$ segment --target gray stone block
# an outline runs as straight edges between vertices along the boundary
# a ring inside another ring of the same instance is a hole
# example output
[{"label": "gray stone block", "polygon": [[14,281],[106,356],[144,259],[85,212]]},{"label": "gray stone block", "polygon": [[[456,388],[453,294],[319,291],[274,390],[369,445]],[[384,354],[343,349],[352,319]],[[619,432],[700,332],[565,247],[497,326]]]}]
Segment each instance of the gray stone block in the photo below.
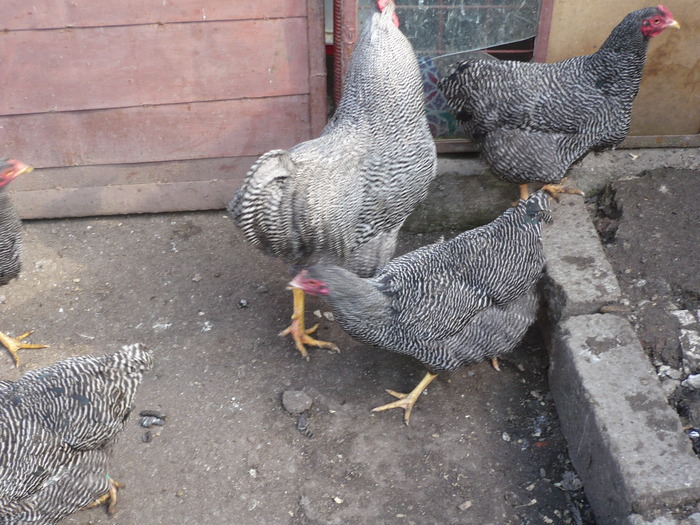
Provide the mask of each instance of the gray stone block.
[{"label": "gray stone block", "polygon": [[627,517],[624,521],[622,525],[679,525],[679,522],[672,517],[665,515],[653,518],[649,520],[645,519],[644,517],[637,514],[634,514]]},{"label": "gray stone block", "polygon": [[600,525],[620,523],[632,513],[645,515],[656,509],[671,508],[697,500],[700,493],[700,468],[676,415],[666,402],[659,382],[630,325],[626,320],[611,314],[593,314],[573,317],[563,320],[556,329],[551,345],[550,385],[568,444],[570,457],[581,479]]},{"label": "gray stone block", "polygon": [[560,204],[552,203],[553,223],[543,228],[543,244],[547,261],[543,290],[552,327],[560,320],[571,316],[598,313],[603,306],[619,303],[621,299],[621,291],[613,270],[603,251],[596,231],[590,219],[583,200],[579,197],[566,195]]}]

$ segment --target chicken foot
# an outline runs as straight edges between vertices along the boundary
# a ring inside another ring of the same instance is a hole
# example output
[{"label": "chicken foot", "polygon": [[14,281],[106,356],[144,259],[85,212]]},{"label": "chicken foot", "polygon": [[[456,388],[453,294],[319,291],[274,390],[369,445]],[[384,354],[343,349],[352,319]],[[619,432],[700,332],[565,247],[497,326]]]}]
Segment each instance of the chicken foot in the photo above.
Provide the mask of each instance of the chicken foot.
[{"label": "chicken foot", "polygon": [[291,325],[278,334],[281,336],[291,335],[294,340],[296,347],[303,358],[310,360],[305,345],[328,348],[333,351],[339,352],[338,346],[330,342],[320,341],[309,336],[316,331],[319,325],[317,324],[306,330],[304,317],[305,309],[305,294],[301,289],[292,288],[294,303]]},{"label": "chicken foot", "polygon": [[374,412],[382,411],[394,408],[400,408],[404,409],[404,423],[409,426],[412,409],[418,398],[425,389],[438,375],[428,371],[420,382],[409,394],[401,393],[387,389],[386,392],[398,399],[397,401],[371,409]]},{"label": "chicken foot", "polygon": [[575,194],[583,196],[585,195],[584,192],[577,188],[569,188],[565,187],[565,183],[568,178],[564,178],[557,184],[547,184],[542,186],[541,190],[545,191],[550,194],[552,198],[559,202],[561,193],[568,194]]},{"label": "chicken foot", "polygon": [[109,483],[109,490],[94,501],[81,509],[83,510],[87,510],[98,506],[107,503],[107,513],[112,514],[116,511],[117,493],[119,489],[124,488],[124,484],[114,480],[107,474],[107,479]]},{"label": "chicken foot", "polygon": [[0,342],[8,351],[11,355],[14,361],[16,367],[19,366],[19,361],[18,350],[23,349],[38,349],[47,348],[47,345],[35,344],[30,344],[22,342],[25,339],[31,335],[34,331],[29,331],[17,337],[13,338],[0,331]]}]

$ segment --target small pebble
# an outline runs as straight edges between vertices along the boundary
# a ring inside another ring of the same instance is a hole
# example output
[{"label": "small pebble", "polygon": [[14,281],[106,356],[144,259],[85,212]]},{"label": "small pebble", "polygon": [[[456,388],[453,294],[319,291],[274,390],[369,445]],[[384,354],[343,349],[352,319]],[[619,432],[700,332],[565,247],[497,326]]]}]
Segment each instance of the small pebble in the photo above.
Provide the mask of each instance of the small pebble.
[{"label": "small pebble", "polygon": [[164,420],[157,417],[152,416],[148,416],[142,418],[140,422],[141,426],[145,428],[149,428],[154,425],[161,426],[165,424]]},{"label": "small pebble", "polygon": [[152,434],[150,431],[146,431],[142,436],[142,442],[146,443],[150,443],[152,440]]},{"label": "small pebble", "polygon": [[683,386],[692,388],[696,390],[700,390],[700,374],[693,375],[689,375],[681,384]]},{"label": "small pebble", "polygon": [[459,509],[463,511],[467,510],[468,509],[473,505],[471,501],[469,499],[458,506]]},{"label": "small pebble", "polygon": [[238,308],[243,309],[243,308],[247,308],[249,306],[249,302],[245,299],[240,299],[238,302]]},{"label": "small pebble", "polygon": [[294,415],[299,414],[311,408],[313,402],[312,398],[302,391],[296,390],[289,390],[282,393],[282,404],[286,411]]}]

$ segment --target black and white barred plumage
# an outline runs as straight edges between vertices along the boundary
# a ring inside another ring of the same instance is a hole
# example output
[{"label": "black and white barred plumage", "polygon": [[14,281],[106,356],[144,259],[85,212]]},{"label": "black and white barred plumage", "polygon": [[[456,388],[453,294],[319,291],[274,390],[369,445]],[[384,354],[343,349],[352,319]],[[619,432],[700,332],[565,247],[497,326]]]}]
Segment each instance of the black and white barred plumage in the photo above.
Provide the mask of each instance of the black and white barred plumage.
[{"label": "black and white barred plumage", "polygon": [[496,176],[506,181],[519,184],[531,182],[558,183],[573,163],[591,150],[614,147],[624,140],[630,127],[632,104],[640,85],[649,39],[670,25],[678,27],[667,8],[658,5],[629,13],[613,31],[597,52],[550,64],[492,60],[468,60],[459,64],[440,84],[459,121],[481,146],[484,157]]},{"label": "black and white barred plumage", "polygon": [[17,382],[0,381],[0,524],[36,523],[52,524],[95,500],[110,489],[107,467],[110,446],[122,429],[134,403],[135,394],[145,372],[153,367],[152,355],[141,344],[132,344],[116,353],[99,357],[86,356],[70,358],[48,367],[30,371]]},{"label": "black and white barred plumage", "polygon": [[19,274],[21,267],[21,226],[20,217],[13,206],[9,196],[6,191],[7,184],[0,180],[0,286],[6,284]]},{"label": "black and white barred plumage", "polygon": [[449,371],[506,353],[515,347],[535,318],[538,302],[535,286],[543,270],[545,261],[541,241],[541,222],[550,220],[547,194],[540,190],[487,225],[463,233],[451,240],[426,246],[393,259],[372,278],[360,278],[340,267],[316,265],[299,274],[290,284],[307,292],[326,297],[340,326],[353,337],[362,342],[413,356],[433,372]]},{"label": "black and white barred plumage", "polygon": [[436,151],[426,120],[421,76],[412,46],[392,21],[395,6],[391,0],[381,13],[377,12],[366,23],[355,47],[344,84],[342,98],[334,115],[318,138],[299,144],[288,150],[271,151],[262,156],[250,170],[242,186],[228,206],[229,212],[248,240],[295,266],[304,266],[320,259],[330,260],[364,276],[370,276],[393,255],[398,231],[406,218],[426,195],[429,185],[436,173]]}]

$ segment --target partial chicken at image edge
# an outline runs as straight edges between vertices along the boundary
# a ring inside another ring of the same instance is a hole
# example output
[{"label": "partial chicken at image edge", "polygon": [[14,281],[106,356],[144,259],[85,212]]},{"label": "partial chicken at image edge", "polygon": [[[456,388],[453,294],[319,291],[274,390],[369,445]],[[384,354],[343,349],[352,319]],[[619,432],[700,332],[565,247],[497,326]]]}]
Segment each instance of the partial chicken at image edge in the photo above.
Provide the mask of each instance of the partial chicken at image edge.
[{"label": "partial chicken at image edge", "polygon": [[[0,286],[5,285],[17,276],[21,269],[21,221],[5,190],[9,183],[22,174],[31,172],[34,168],[15,159],[1,159],[0,171]],[[0,331],[0,342],[8,351],[13,359],[15,366],[19,366],[19,359],[18,350],[23,349],[36,349],[47,348],[46,345],[25,343],[24,340],[31,335],[31,331],[14,338]]]},{"label": "partial chicken at image edge", "polygon": [[51,366],[30,371],[17,381],[0,381],[0,522],[10,524],[36,522],[47,524],[56,523],[73,512],[107,503],[109,514],[114,512],[117,499],[117,490],[123,486],[107,475],[110,447],[124,427],[134,404],[136,393],[145,373],[154,367],[153,357],[143,344],[124,345],[119,352],[97,357],[83,356],[66,359]]}]

